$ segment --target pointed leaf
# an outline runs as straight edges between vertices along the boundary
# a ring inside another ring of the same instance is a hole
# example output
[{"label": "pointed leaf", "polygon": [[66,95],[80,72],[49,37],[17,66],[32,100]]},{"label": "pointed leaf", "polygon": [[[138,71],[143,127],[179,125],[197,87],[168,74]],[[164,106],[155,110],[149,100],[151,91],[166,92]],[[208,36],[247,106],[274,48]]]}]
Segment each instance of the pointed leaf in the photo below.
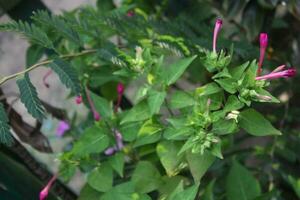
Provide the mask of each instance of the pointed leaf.
[{"label": "pointed leaf", "polygon": [[10,128],[8,123],[9,121],[6,115],[6,112],[2,103],[0,103],[0,143],[5,144],[9,146],[13,143],[13,139],[12,136],[10,132]]},{"label": "pointed leaf", "polygon": [[27,110],[32,116],[40,121],[42,121],[45,117],[45,111],[39,98],[38,99],[38,95],[36,89],[31,82],[28,74],[25,74],[23,78],[17,80],[17,84],[19,88],[20,93],[20,97],[21,101],[25,106],[27,109]]},{"label": "pointed leaf", "polygon": [[161,106],[163,103],[166,96],[167,95],[165,91],[161,92],[160,91],[150,90],[149,93],[148,103],[151,115],[159,113]]}]

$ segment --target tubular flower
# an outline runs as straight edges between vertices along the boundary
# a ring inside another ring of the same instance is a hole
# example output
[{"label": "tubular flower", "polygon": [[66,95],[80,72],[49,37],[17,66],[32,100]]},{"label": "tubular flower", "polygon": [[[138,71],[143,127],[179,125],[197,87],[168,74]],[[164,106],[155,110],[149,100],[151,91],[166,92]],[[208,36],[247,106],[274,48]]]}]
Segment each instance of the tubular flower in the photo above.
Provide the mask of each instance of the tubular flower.
[{"label": "tubular flower", "polygon": [[115,137],[116,145],[112,147],[110,147],[105,150],[104,154],[109,156],[113,154],[118,151],[122,150],[124,146],[123,142],[123,138],[121,133],[117,130],[115,130],[114,133],[115,133]]},{"label": "tubular flower", "polygon": [[76,104],[81,104],[82,102],[82,97],[83,96],[80,95],[76,96],[75,100]]},{"label": "tubular flower", "polygon": [[94,105],[94,103],[91,98],[90,93],[87,87],[85,85],[85,90],[88,101],[89,104],[93,114],[93,116],[95,120],[95,121],[99,121],[101,118],[100,114],[98,113]]},{"label": "tubular flower", "polygon": [[45,200],[47,198],[49,191],[51,188],[51,187],[56,179],[57,179],[57,174],[55,174],[50,180],[44,188],[43,188],[39,194],[39,200]]},{"label": "tubular flower", "polygon": [[56,130],[56,136],[58,137],[62,137],[66,131],[68,131],[70,128],[70,126],[68,122],[64,121],[60,121]]},{"label": "tubular flower", "polygon": [[285,78],[292,77],[296,75],[296,69],[294,68],[292,68],[285,70],[282,69],[285,67],[281,66],[279,67],[269,74],[261,76],[256,77],[256,80],[270,80],[278,78]]},{"label": "tubular flower", "polygon": [[267,33],[261,33],[260,36],[260,54],[257,73],[258,77],[260,75],[262,70],[262,66],[266,50],[268,43],[268,37]]},{"label": "tubular flower", "polygon": [[222,27],[222,23],[223,23],[221,19],[217,19],[215,24],[213,36],[213,52],[216,52],[216,45],[218,34]]},{"label": "tubular flower", "polygon": [[118,97],[117,102],[115,106],[115,112],[117,112],[119,107],[120,107],[120,106],[122,99],[123,94],[125,89],[124,85],[122,83],[118,83],[117,88]]},{"label": "tubular flower", "polygon": [[50,86],[47,82],[47,78],[52,74],[52,70],[50,70],[52,69],[48,70],[46,74],[44,75],[42,81],[43,79],[43,83],[45,87],[49,88]]}]

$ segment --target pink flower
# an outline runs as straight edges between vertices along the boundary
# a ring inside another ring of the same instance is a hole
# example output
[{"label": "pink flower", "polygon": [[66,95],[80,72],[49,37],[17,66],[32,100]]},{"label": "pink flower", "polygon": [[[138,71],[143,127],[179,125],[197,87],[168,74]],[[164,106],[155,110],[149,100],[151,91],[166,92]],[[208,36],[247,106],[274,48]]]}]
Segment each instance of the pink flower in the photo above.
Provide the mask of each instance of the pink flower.
[{"label": "pink flower", "polygon": [[61,137],[65,134],[64,133],[70,129],[70,124],[69,126],[68,122],[64,121],[60,121],[56,130],[56,136]]},{"label": "pink flower", "polygon": [[265,33],[261,33],[260,36],[260,54],[258,66],[259,66],[257,72],[258,77],[261,74],[263,61],[264,59],[265,53],[268,43],[268,35]]},{"label": "pink flower", "polygon": [[128,11],[127,14],[128,17],[133,17],[134,15],[134,11],[130,10],[132,11]]},{"label": "pink flower", "polygon": [[52,74],[52,70],[50,70],[52,69],[48,70],[46,74],[44,75],[42,81],[43,79],[43,83],[45,87],[49,88],[50,86],[47,82],[47,78]]},{"label": "pink flower", "polygon": [[118,151],[122,150],[124,147],[123,139],[121,138],[123,138],[121,133],[117,130],[115,130],[114,133],[115,133],[115,137],[116,145],[112,147],[107,148],[104,153],[104,154],[109,156],[113,154]]},{"label": "pink flower", "polygon": [[223,23],[221,19],[217,19],[215,24],[213,38],[213,52],[216,52],[216,45],[218,34],[222,27],[222,23]]},{"label": "pink flower", "polygon": [[83,96],[80,95],[76,96],[75,100],[76,104],[81,104],[82,102],[82,97]]},{"label": "pink flower", "polygon": [[88,101],[93,114],[93,116],[95,120],[95,121],[99,121],[101,118],[100,114],[98,113],[95,107],[94,102],[93,102],[91,97],[90,94],[89,90],[88,90],[87,86],[85,86],[85,90]]},{"label": "pink flower", "polygon": [[49,191],[51,188],[51,187],[56,179],[57,179],[57,174],[55,174],[50,180],[47,184],[41,191],[39,195],[39,200],[45,200],[47,198]]},{"label": "pink flower", "polygon": [[122,99],[123,94],[125,89],[124,85],[122,83],[118,83],[117,88],[118,97],[117,102],[115,106],[114,111],[117,112],[119,107],[120,107],[120,106]]},{"label": "pink flower", "polygon": [[291,68],[286,70],[282,70],[284,69],[284,66],[282,65],[277,68],[272,72],[266,75],[262,76],[260,76],[256,77],[256,80],[269,80],[279,78],[285,78],[292,77],[296,75],[296,70],[295,68]]}]

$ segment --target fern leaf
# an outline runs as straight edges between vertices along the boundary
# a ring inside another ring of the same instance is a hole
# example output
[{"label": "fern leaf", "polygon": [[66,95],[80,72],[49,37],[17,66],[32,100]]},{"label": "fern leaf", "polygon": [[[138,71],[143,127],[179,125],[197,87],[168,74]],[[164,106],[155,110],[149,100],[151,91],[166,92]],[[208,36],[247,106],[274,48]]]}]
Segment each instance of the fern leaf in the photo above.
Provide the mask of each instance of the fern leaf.
[{"label": "fern leaf", "polygon": [[30,24],[26,22],[18,21],[20,22],[14,21],[11,22],[6,24],[1,24],[0,26],[0,30],[5,31],[10,31],[17,32],[23,35],[30,41],[33,43],[43,46],[47,48],[54,49],[52,41],[49,39],[45,32],[44,32],[39,28],[34,25],[35,24]]},{"label": "fern leaf", "polygon": [[28,74],[26,73],[23,78],[17,80],[17,84],[19,88],[20,92],[20,97],[21,101],[25,106],[27,109],[27,110],[32,116],[40,121],[42,121],[45,117],[45,111],[43,107],[39,98],[38,97],[36,89],[31,82]]},{"label": "fern leaf", "polygon": [[125,62],[122,60],[116,55],[115,55],[111,52],[105,49],[99,49],[97,52],[97,56],[101,59],[105,61],[107,61],[113,64],[118,66],[123,67],[127,66]]},{"label": "fern leaf", "polygon": [[71,64],[59,58],[56,58],[53,62],[48,65],[51,69],[57,73],[61,81],[66,87],[71,89],[74,94],[80,94],[80,84],[77,73]]},{"label": "fern leaf", "polygon": [[11,136],[10,128],[8,124],[9,121],[6,115],[4,107],[2,103],[0,103],[0,143],[5,144],[9,146],[12,145],[13,141],[12,134]]},{"label": "fern leaf", "polygon": [[71,41],[72,41],[77,44],[81,44],[81,41],[78,34],[77,33],[67,21],[63,18],[58,16],[52,15],[51,15],[46,11],[38,11],[34,13],[33,19],[43,25],[52,29],[63,36]]}]

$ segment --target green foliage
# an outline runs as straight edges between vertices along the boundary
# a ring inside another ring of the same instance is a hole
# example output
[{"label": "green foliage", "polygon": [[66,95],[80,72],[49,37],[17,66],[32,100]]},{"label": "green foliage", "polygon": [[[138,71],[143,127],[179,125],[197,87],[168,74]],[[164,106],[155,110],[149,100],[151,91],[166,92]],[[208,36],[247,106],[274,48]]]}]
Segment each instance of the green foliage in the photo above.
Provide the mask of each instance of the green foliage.
[{"label": "green foliage", "polygon": [[13,142],[13,140],[12,136],[10,132],[10,127],[8,123],[9,121],[6,115],[6,113],[4,107],[2,103],[0,103],[0,143],[10,146]]},{"label": "green foliage", "polygon": [[19,88],[20,93],[20,97],[21,101],[25,106],[27,109],[27,110],[32,116],[40,121],[42,121],[45,117],[45,111],[38,96],[36,89],[32,83],[31,82],[29,76],[29,74],[25,74],[24,77],[21,78],[17,80],[17,84]]},{"label": "green foliage", "polygon": [[80,94],[80,85],[77,73],[71,64],[59,58],[55,58],[53,62],[48,65],[54,72],[56,72],[59,77],[61,81],[66,87],[71,89],[74,94]]}]

